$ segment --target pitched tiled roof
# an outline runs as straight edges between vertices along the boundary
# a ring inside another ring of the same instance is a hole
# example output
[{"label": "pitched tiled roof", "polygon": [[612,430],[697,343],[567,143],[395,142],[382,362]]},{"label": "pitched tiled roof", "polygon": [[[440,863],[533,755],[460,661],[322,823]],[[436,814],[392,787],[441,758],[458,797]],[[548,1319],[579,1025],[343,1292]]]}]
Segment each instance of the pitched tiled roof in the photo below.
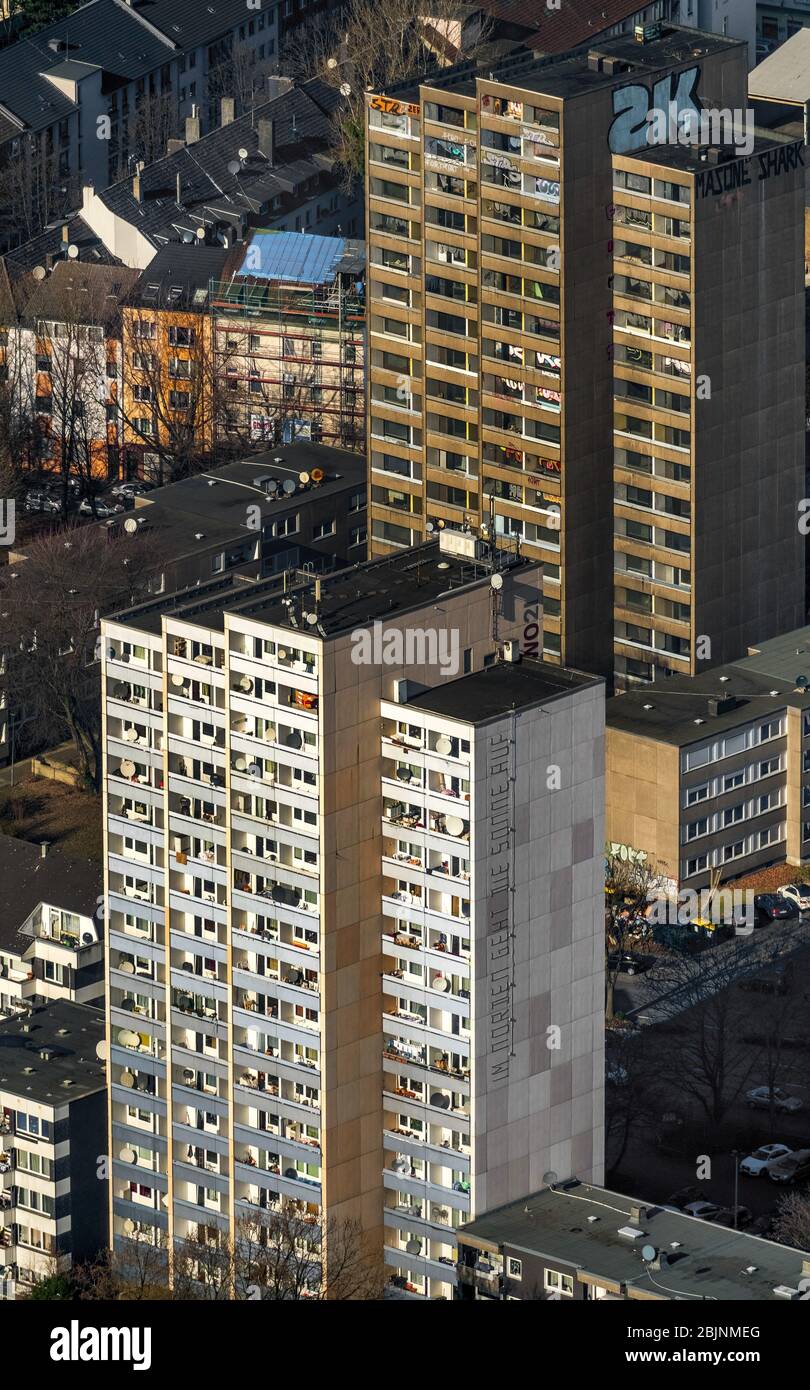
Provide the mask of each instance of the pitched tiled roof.
[{"label": "pitched tiled roof", "polygon": [[[256,108],[254,112],[208,134],[200,140],[147,167],[140,175],[141,201],[136,200],[132,179],[125,179],[98,193],[98,197],[112,212],[135,227],[157,247],[195,233],[201,225],[232,221],[237,226],[243,217],[257,221],[268,204],[278,195],[293,194],[302,184],[332,166],[324,152],[331,139],[330,112],[342,98],[326,84],[316,79],[287,91]],[[265,117],[274,122],[275,157],[272,166],[259,149],[258,122]],[[238,150],[247,149],[248,158],[240,162]],[[239,173],[232,173],[228,165],[240,163]],[[177,200],[177,176],[180,180],[180,204]]]},{"label": "pitched tiled roof", "polygon": [[[45,266],[48,256],[57,257],[65,254],[65,243],[62,231],[63,223],[44,229],[35,237],[5,254],[4,260],[13,279],[30,271],[37,265]],[[81,216],[73,216],[67,220],[68,237],[67,244],[77,246],[79,261],[100,264],[120,264]]]},{"label": "pitched tiled roof", "polygon": [[545,0],[479,0],[479,8],[500,23],[518,26],[526,30],[526,46],[538,52],[560,54],[585,43],[644,9],[643,0],[566,0],[557,8],[549,8]]},{"label": "pitched tiled roof", "polygon": [[121,302],[136,282],[139,272],[122,266],[97,265],[71,261],[59,261],[50,275],[36,283],[25,304],[24,318],[32,323],[40,319],[63,319],[68,305],[73,322],[115,327],[119,319]]}]

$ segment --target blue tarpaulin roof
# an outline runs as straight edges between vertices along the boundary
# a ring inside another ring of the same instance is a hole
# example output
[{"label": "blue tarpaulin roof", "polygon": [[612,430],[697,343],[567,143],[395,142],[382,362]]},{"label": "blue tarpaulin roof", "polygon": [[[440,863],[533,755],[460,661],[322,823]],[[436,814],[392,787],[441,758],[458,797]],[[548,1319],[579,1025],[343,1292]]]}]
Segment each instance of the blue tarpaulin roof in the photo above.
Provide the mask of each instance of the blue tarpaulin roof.
[{"label": "blue tarpaulin roof", "polygon": [[356,273],[363,268],[363,243],[349,241],[345,238],[314,235],[308,233],[260,231],[255,233],[236,275],[277,282],[318,285],[331,282],[339,272]]}]

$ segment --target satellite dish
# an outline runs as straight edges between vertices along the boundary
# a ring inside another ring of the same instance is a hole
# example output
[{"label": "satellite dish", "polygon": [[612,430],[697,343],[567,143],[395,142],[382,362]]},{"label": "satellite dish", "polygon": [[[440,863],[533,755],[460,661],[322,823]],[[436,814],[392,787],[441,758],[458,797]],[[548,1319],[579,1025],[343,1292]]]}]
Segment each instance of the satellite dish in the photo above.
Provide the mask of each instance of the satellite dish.
[{"label": "satellite dish", "polygon": [[70,244],[67,249],[67,255],[69,259],[74,260],[78,259],[79,255],[79,248],[74,244]]},{"label": "satellite dish", "polygon": [[205,239],[206,233],[204,227],[198,227],[195,233],[197,240],[201,241]]},{"label": "satellite dish", "polygon": [[239,689],[248,693],[252,691],[253,687],[253,681],[249,676],[244,675],[239,679]]},{"label": "satellite dish", "polygon": [[313,626],[317,624],[318,620],[318,613],[308,613],[304,615],[305,619],[308,625]]},{"label": "satellite dish", "polygon": [[464,823],[462,819],[454,816],[449,816],[445,821],[447,833],[454,837],[458,837],[463,833],[464,827]]},{"label": "satellite dish", "polygon": [[106,1061],[108,1056],[108,1049],[106,1040],[100,1040],[96,1046],[96,1056],[100,1059],[98,1060]]},{"label": "satellite dish", "polygon": [[799,689],[806,689],[810,684],[810,678],[803,675],[798,675],[795,680],[795,686]]},{"label": "satellite dish", "polygon": [[654,1261],[657,1257],[657,1248],[650,1244],[645,1244],[642,1248],[641,1254],[644,1261],[648,1263]]},{"label": "satellite dish", "polygon": [[296,484],[293,480],[288,478],[283,481],[281,485],[283,493],[288,496],[292,494],[296,491]]},{"label": "satellite dish", "polygon": [[426,523],[426,530],[427,534],[432,534],[434,530],[434,524],[431,520]]},{"label": "satellite dish", "polygon": [[130,1147],[126,1146],[119,1152],[119,1157],[121,1161],[127,1164],[132,1165],[137,1163],[137,1155],[135,1150]]},{"label": "satellite dish", "polygon": [[410,1238],[406,1245],[406,1253],[413,1255],[418,1255],[421,1253],[422,1245],[422,1241],[416,1238]]},{"label": "satellite dish", "polygon": [[187,231],[182,234],[181,240],[185,244],[191,244],[195,239],[194,235],[191,231]]},{"label": "satellite dish", "polygon": [[118,969],[123,973],[134,975],[136,969],[132,961],[123,961],[118,964]]},{"label": "satellite dish", "polygon": [[325,477],[324,471],[320,468],[314,468],[311,473],[311,480],[315,483],[319,483],[323,481]]},{"label": "satellite dish", "polygon": [[126,1218],[123,1223],[123,1229],[125,1233],[129,1235],[134,1234],[136,1228],[134,1220],[130,1218]]},{"label": "satellite dish", "polygon": [[46,277],[46,269],[42,266],[38,265],[33,268],[31,273],[34,280],[40,282]]},{"label": "satellite dish", "polygon": [[552,1186],[558,1182],[558,1174],[553,1170],[547,1170],[543,1175],[543,1183],[548,1186]]},{"label": "satellite dish", "polygon": [[138,529],[138,523],[134,517],[128,517],[124,523],[124,529],[130,536],[136,533]]},{"label": "satellite dish", "polygon": [[135,1084],[135,1074],[127,1068],[121,1072],[120,1083],[121,1085],[128,1089],[133,1089]]},{"label": "satellite dish", "polygon": [[239,161],[233,160],[228,163],[227,168],[228,172],[233,176],[235,176],[241,171],[241,165]]},{"label": "satellite dish", "polygon": [[248,150],[244,147],[240,147],[238,151],[238,156],[240,161],[244,161],[248,159],[249,155]]},{"label": "satellite dish", "polygon": [[120,765],[120,772],[125,777],[130,777],[134,775],[136,770],[136,765],[130,759],[123,759]]},{"label": "satellite dish", "polygon": [[498,592],[503,589],[503,576],[498,572],[492,574],[490,581],[490,585],[493,591]]},{"label": "satellite dish", "polygon": [[172,685],[179,688],[183,686],[186,678],[181,673],[173,673],[170,678]]},{"label": "satellite dish", "polygon": [[131,1030],[123,1029],[119,1032],[118,1039],[119,1043],[124,1046],[130,1048],[138,1047],[140,1044],[140,1038],[139,1034]]},{"label": "satellite dish", "polygon": [[337,66],[337,61],[334,57],[330,57],[327,61],[327,69],[334,70]]},{"label": "satellite dish", "polygon": [[350,84],[346,82],[341,84],[339,89],[341,94],[345,97],[348,97],[351,93],[352,89]]},{"label": "satellite dish", "polygon": [[306,471],[301,471],[298,476],[299,483],[305,485],[310,482],[310,474]]},{"label": "satellite dish", "polygon": [[446,735],[442,734],[437,738],[436,747],[436,751],[443,755],[449,754],[452,750],[452,740]]},{"label": "satellite dish", "polygon": [[247,761],[245,757],[241,756],[235,759],[234,766],[235,770],[241,772],[245,771],[247,767]]}]

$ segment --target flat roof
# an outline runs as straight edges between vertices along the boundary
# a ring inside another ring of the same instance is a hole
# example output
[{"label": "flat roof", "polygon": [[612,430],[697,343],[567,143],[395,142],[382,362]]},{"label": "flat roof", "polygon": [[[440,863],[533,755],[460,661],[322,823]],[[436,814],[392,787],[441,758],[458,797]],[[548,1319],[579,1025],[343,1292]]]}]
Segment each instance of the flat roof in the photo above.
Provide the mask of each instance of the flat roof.
[{"label": "flat roof", "polygon": [[[793,142],[789,134],[755,128],[752,150],[738,152],[734,145],[680,144],[652,145],[644,149],[632,151],[614,158],[629,158],[644,164],[659,165],[665,168],[699,175],[711,170],[721,170],[728,164],[734,163],[741,159],[750,158]],[[721,156],[714,161],[707,156],[712,150]]]},{"label": "flat roof", "polygon": [[[248,458],[186,478],[150,492],[137,499],[134,512],[128,514],[144,521],[171,544],[173,560],[219,543],[234,543],[245,538],[256,540],[260,532],[248,526],[248,507],[258,507],[262,521],[297,510],[319,496],[338,495],[352,488],[366,485],[366,458],[354,452],[303,441],[259,453]],[[295,489],[271,497],[255,480],[272,477],[281,483],[296,484]],[[320,468],[326,476],[315,488],[300,484],[299,475]]]},{"label": "flat roof", "polygon": [[403,707],[414,707],[474,725],[487,722],[500,717],[514,709],[523,709],[548,703],[577,689],[603,684],[602,678],[528,658],[523,658],[518,662],[501,662],[419,694],[403,703]]},{"label": "flat roof", "polygon": [[802,27],[761,62],[755,66],[748,76],[748,97],[791,102],[802,105],[810,98],[810,31]]},{"label": "flat roof", "polygon": [[[105,1037],[104,1011],[66,1000],[56,1000],[23,1016],[0,1021],[0,1092],[25,1100],[57,1107],[106,1089],[106,1065],[96,1055],[97,1046]],[[41,1059],[40,1052],[45,1047],[53,1054],[46,1060]]]},{"label": "flat roof", "polygon": [[[480,64],[469,62],[425,77],[420,85],[439,90],[455,90],[466,95],[475,95],[477,78],[565,99],[584,95],[598,88],[623,85],[637,77],[668,69],[725,50],[746,46],[744,42],[692,28],[664,24],[661,37],[645,43],[638,43],[631,34],[609,38],[595,38],[591,45],[560,57],[539,57],[527,49],[519,49],[494,62],[485,55]],[[610,72],[589,67],[588,56],[591,49],[624,65],[622,71]],[[419,83],[411,82],[391,89],[387,94],[418,100]]]},{"label": "flat roof", "polygon": [[[546,1188],[518,1201],[496,1209],[461,1227],[458,1244],[462,1245],[467,1235],[493,1246],[526,1252],[633,1289],[639,1294],[675,1299],[691,1295],[716,1300],[787,1301],[773,1290],[781,1286],[798,1292],[803,1260],[810,1259],[808,1252],[711,1223],[603,1188],[573,1180],[570,1184]],[[651,1269],[640,1254],[646,1244],[665,1254],[660,1269]],[[636,1237],[619,1234],[620,1228],[632,1226],[644,1233]],[[633,1208],[640,1208],[640,1217],[633,1219]]]},{"label": "flat roof", "polygon": [[[399,616],[460,588],[488,582],[492,571],[489,564],[440,550],[440,541],[434,540],[418,546],[341,569],[320,577],[320,601],[315,603],[315,578],[288,589],[286,597],[294,597],[292,609],[284,602],[280,574],[256,582],[237,593],[234,584],[226,583],[208,598],[201,598],[199,591],[183,591],[111,616],[110,620],[147,632],[160,632],[162,616],[171,614],[181,619],[196,622],[210,630],[224,630],[224,613],[236,614],[264,623],[329,639],[388,617]],[[539,562],[499,549],[496,562],[501,571],[535,568]],[[317,608],[318,624],[308,624],[303,615]]]},{"label": "flat roof", "polygon": [[[685,746],[760,717],[766,717],[788,706],[810,710],[810,625],[763,643],[747,657],[692,678],[673,676],[659,683],[633,688],[607,701],[606,720],[608,727],[676,746]],[[717,715],[710,713],[708,700],[734,697],[737,702],[731,710]],[[805,678],[809,687],[806,691],[796,683]]]}]

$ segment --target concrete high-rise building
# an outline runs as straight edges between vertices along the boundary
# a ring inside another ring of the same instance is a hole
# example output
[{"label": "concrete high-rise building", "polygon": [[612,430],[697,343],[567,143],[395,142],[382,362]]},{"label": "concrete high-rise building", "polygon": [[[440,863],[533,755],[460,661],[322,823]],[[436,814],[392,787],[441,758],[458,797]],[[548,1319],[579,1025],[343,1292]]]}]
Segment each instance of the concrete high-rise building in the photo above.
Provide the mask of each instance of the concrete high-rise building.
[{"label": "concrete high-rise building", "polygon": [[[537,609],[538,564],[452,532],[440,540],[315,581],[218,579],[180,598],[165,597],[103,623],[103,677],[113,1240],[135,1235],[161,1244],[191,1236],[222,1240],[286,1207],[316,1234],[355,1221],[401,1290],[440,1296],[454,1286],[454,1228],[467,1213],[530,1191],[548,1168],[601,1175],[603,691],[600,680],[518,658]],[[148,697],[136,714],[115,695],[135,674]]]},{"label": "concrete high-rise building", "polygon": [[[625,539],[613,533],[615,394],[627,394],[622,313],[619,286],[617,206],[642,210],[649,222],[625,241],[640,244],[638,279],[656,280],[663,313],[649,324],[647,352],[687,363],[690,353],[670,345],[694,315],[697,370],[709,371],[715,385],[711,401],[690,400],[696,448],[686,448],[680,402],[687,376],[652,363],[662,413],[656,453],[682,517],[695,499],[696,535],[685,564],[681,542],[664,563],[689,573],[689,583],[700,596],[696,629],[682,582],[660,606],[656,633],[713,638],[711,659],[689,646],[688,662],[741,657],[753,626],[761,637],[791,624],[802,581],[796,561],[796,505],[804,486],[801,474],[801,176],[787,166],[760,182],[758,145],[738,200],[733,187],[714,197],[697,158],[659,155],[674,170],[653,180],[658,188],[678,186],[677,197],[625,198],[613,179],[653,156],[647,139],[668,140],[646,118],[725,111],[741,125],[746,109],[746,44],[723,37],[660,24],[564,57],[542,60],[523,50],[482,71],[468,63],[409,90],[369,95],[367,106],[367,203],[369,282],[369,456],[372,553],[387,553],[415,542],[436,526],[479,526],[494,508],[496,532],[520,537],[525,553],[543,561],[542,655],[582,669],[614,672],[614,626],[621,676],[649,676],[681,656],[681,649],[627,656],[627,614],[613,609],[614,567],[624,566]],[[758,464],[778,502],[768,510],[768,527],[753,522],[759,492],[754,455],[767,437],[771,456]],[[771,578],[776,547],[787,557],[778,599]],[[696,476],[666,472],[669,463],[691,465]],[[773,416],[777,397],[786,405],[777,427]],[[740,449],[739,477],[732,477],[734,449]],[[714,529],[730,532],[715,548]]]},{"label": "concrete high-rise building", "polygon": [[762,134],[748,155],[736,158],[733,149],[671,146],[613,158],[614,430],[614,670],[623,682],[675,673],[694,676],[712,666],[744,657],[750,648],[801,625],[804,615],[804,547],[799,506],[804,493],[804,436],[805,318],[803,276],[804,142]]}]

